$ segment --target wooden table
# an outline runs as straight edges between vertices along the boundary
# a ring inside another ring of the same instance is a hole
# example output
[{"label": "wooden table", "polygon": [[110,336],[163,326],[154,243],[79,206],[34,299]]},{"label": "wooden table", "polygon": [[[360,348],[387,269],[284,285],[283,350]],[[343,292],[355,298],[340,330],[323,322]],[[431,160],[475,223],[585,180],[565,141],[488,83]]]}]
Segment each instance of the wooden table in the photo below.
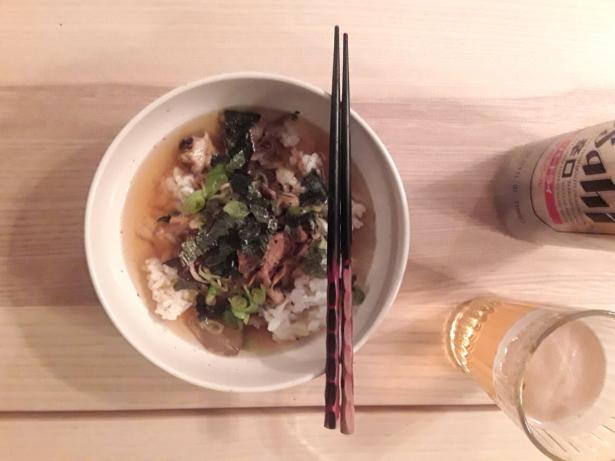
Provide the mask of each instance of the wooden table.
[{"label": "wooden table", "polygon": [[[447,363],[440,340],[444,316],[457,303],[481,292],[589,307],[608,307],[615,301],[612,279],[615,254],[534,245],[509,238],[499,228],[488,188],[502,153],[511,147],[612,118],[615,113],[615,29],[611,26],[615,7],[612,1],[391,0],[378,2],[169,0],[54,1],[0,0],[0,459],[90,460],[269,459],[495,460],[544,459],[473,383]],[[327,88],[329,82],[331,29],[337,21],[351,34],[354,104],[390,148],[401,173],[410,199],[413,245],[405,281],[391,314],[357,357],[357,434],[348,438],[322,428],[322,379],[281,392],[252,395],[223,394],[196,388],[169,376],[141,357],[114,329],[97,301],[86,270],[82,234],[85,197],[96,165],[117,131],[145,104],[178,84],[222,71],[255,70],[287,74]]]}]

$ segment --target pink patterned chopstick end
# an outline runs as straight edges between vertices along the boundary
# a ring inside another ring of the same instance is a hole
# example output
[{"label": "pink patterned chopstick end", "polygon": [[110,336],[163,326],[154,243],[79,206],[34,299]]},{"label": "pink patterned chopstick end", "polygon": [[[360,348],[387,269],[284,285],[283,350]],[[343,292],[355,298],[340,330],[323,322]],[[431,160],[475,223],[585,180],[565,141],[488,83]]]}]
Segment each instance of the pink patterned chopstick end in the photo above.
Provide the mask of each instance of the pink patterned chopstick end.
[{"label": "pink patterned chopstick end", "polygon": [[325,397],[325,427],[335,429],[340,415],[339,386],[340,381],[339,366],[338,323],[338,307],[340,303],[339,294],[339,268],[338,264],[333,263],[328,272],[328,290],[326,346],[326,374]]},{"label": "pink patterned chopstick end", "polygon": [[354,403],[353,349],[353,333],[352,310],[352,272],[350,260],[343,261],[342,277],[343,285],[342,320],[341,318],[342,341],[341,361],[342,367],[341,385],[342,389],[341,416],[341,431],[345,434],[352,434],[354,431],[354,420],[355,416]]}]

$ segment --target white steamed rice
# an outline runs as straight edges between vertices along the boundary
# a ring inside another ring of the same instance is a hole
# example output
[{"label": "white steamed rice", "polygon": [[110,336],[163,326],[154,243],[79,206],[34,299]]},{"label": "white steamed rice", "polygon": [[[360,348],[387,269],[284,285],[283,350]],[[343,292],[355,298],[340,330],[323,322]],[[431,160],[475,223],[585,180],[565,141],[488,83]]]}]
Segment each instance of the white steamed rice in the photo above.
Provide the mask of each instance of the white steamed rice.
[{"label": "white steamed rice", "polygon": [[262,310],[262,314],[267,322],[267,328],[272,334],[274,340],[280,341],[291,340],[307,336],[322,329],[326,323],[326,289],[327,281],[323,279],[308,278],[306,275],[295,279],[295,286],[284,302],[276,307]]},{"label": "white steamed rice", "polygon": [[279,139],[282,145],[287,148],[296,146],[300,142],[300,138],[293,126],[293,122],[287,119],[284,123],[284,128],[279,134]]},{"label": "white steamed rice", "polygon": [[276,177],[277,181],[281,184],[285,192],[291,192],[299,194],[305,190],[295,175],[289,168],[281,167],[276,170]]},{"label": "white steamed rice", "polygon": [[312,154],[303,154],[301,158],[303,170],[306,174],[314,170],[318,172],[322,170],[322,161],[320,157],[316,152]]},{"label": "white steamed rice", "polygon": [[169,320],[175,320],[191,306],[195,303],[197,293],[193,290],[176,290],[172,287],[178,278],[177,272],[175,269],[163,264],[158,258],[150,258],[145,261],[144,266],[147,278],[147,284],[156,305],[155,313],[164,319]]},{"label": "white steamed rice", "polygon": [[195,190],[194,183],[195,185],[195,178],[193,174],[184,172],[181,168],[175,167],[170,176],[166,178],[166,185],[169,191],[181,202],[191,195]]},{"label": "white steamed rice", "polygon": [[362,228],[363,226],[362,218],[366,211],[366,207],[361,203],[352,199],[352,228],[353,230]]}]

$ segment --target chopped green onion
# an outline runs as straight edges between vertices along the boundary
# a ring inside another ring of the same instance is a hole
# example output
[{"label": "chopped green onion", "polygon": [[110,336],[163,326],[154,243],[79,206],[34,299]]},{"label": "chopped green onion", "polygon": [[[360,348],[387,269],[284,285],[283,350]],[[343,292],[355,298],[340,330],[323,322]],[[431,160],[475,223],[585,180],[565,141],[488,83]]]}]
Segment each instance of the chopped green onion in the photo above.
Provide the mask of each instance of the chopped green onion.
[{"label": "chopped green onion", "polygon": [[302,214],[303,212],[302,208],[298,206],[291,206],[287,208],[287,212],[291,215],[294,216],[298,216]]},{"label": "chopped green onion", "polygon": [[262,286],[257,288],[253,288],[251,291],[252,299],[253,303],[259,306],[260,306],[265,303],[266,295],[266,289]]},{"label": "chopped green onion", "polygon": [[231,297],[230,296],[229,300],[231,307],[234,311],[243,311],[247,309],[248,307],[248,300],[242,296],[240,295],[236,295]]},{"label": "chopped green onion", "polygon": [[234,218],[238,219],[242,219],[248,216],[249,212],[247,205],[245,203],[235,200],[231,200],[225,205],[223,209],[225,213]]},{"label": "chopped green onion", "polygon": [[226,173],[226,169],[224,164],[218,164],[210,170],[207,174],[203,187],[203,192],[206,198],[208,198],[215,194],[219,190],[222,185],[228,182],[228,178]]},{"label": "chopped green onion", "polygon": [[213,284],[208,287],[208,289],[205,302],[209,306],[211,306],[215,305],[216,300],[216,296],[221,293],[219,292],[221,291],[217,285]]},{"label": "chopped green onion", "polygon": [[250,318],[250,314],[242,311],[239,311],[231,310],[233,315],[239,320],[246,324],[248,323]]},{"label": "chopped green onion", "polygon": [[236,295],[229,298],[229,302],[231,306],[231,312],[237,319],[241,320],[246,324],[248,323],[250,316],[248,309],[249,304],[247,299],[240,295]]},{"label": "chopped green onion", "polygon": [[206,198],[202,190],[197,190],[185,199],[181,207],[183,214],[193,214],[198,212],[205,206]]},{"label": "chopped green onion", "polygon": [[352,301],[353,305],[358,305],[362,304],[365,299],[366,296],[362,289],[358,288],[360,287],[353,286],[352,289]]}]

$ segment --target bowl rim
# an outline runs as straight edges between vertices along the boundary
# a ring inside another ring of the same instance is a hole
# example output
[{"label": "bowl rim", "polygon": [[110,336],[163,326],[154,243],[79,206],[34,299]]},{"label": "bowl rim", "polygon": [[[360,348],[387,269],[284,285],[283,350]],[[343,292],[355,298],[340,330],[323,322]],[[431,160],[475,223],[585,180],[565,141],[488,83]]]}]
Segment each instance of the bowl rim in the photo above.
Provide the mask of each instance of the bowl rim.
[{"label": "bowl rim", "polygon": [[[84,242],[87,266],[91,281],[101,305],[115,327],[126,341],[144,357],[155,365],[173,376],[197,386],[218,391],[258,393],[284,389],[308,382],[324,374],[325,367],[317,371],[305,374],[298,378],[285,381],[278,384],[252,387],[221,385],[187,375],[161,360],[141,347],[137,340],[126,333],[99,284],[94,255],[92,231],[94,208],[93,204],[108,163],[117,147],[139,122],[155,109],[177,96],[194,88],[223,81],[252,79],[273,81],[299,87],[321,97],[329,98],[331,94],[316,86],[294,78],[272,73],[260,72],[233,72],[214,75],[189,82],[172,89],[158,97],[144,107],[125,124],[107,148],[96,168],[88,193],[84,218]],[[379,311],[374,320],[365,330],[364,335],[352,346],[355,353],[362,347],[390,310],[402,284],[407,266],[410,246],[410,217],[406,192],[401,177],[390,153],[373,129],[351,108],[351,116],[375,143],[392,175],[395,189],[398,193],[400,208],[397,220],[400,221],[399,261],[401,261],[399,275],[385,299],[383,308]]]}]

